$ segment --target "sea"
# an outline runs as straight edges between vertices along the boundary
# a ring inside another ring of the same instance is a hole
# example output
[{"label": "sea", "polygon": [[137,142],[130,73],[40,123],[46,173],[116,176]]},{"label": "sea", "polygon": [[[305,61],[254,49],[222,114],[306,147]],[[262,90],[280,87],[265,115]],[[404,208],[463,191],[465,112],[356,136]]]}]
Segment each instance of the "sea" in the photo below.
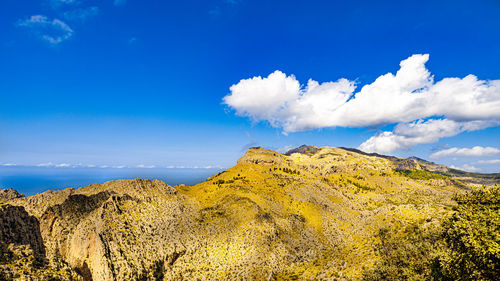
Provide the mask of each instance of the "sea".
[{"label": "sea", "polygon": [[49,190],[58,190],[71,187],[76,188],[83,187],[95,183],[103,183],[109,181],[121,179],[134,179],[138,178],[154,180],[155,179],[161,180],[172,186],[181,184],[192,185],[205,181],[209,177],[222,171],[222,168],[103,168],[41,167],[10,166],[12,167],[0,167],[0,188],[12,188],[25,195],[29,196]]}]

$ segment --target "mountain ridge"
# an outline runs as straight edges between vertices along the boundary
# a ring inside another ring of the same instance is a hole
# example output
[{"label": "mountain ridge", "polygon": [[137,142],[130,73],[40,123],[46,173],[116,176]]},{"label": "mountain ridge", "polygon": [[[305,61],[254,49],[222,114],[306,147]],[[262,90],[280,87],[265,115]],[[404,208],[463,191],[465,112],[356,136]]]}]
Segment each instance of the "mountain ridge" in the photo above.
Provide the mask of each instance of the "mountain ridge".
[{"label": "mountain ridge", "polygon": [[[118,180],[79,188],[45,192],[33,196],[11,198],[0,205],[15,207],[37,221],[45,250],[42,258],[45,271],[62,280],[157,280],[206,279],[229,280],[237,279],[260,280],[300,279],[307,280],[361,280],[364,268],[371,268],[378,258],[375,249],[377,230],[384,226],[399,227],[418,221],[437,223],[450,212],[453,205],[452,196],[479,184],[472,181],[463,181],[443,173],[425,169],[438,167],[413,159],[387,158],[340,148],[326,147],[303,147],[288,155],[262,148],[251,148],[238,160],[236,165],[193,186],[178,185],[174,187],[157,180]],[[11,278],[22,271],[16,258],[0,263],[3,274]],[[12,246],[34,248],[21,240],[2,242],[3,253],[13,253]],[[40,270],[33,270],[30,277],[40,281]]]}]

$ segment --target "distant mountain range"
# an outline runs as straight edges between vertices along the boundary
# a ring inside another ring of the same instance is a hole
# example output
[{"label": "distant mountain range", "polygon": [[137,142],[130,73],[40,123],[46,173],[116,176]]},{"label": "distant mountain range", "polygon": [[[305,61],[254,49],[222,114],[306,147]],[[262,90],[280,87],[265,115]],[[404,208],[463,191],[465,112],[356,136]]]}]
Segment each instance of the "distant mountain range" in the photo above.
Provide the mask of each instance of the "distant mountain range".
[{"label": "distant mountain range", "polygon": [[379,240],[376,234],[383,227],[403,227],[422,220],[436,224],[451,211],[454,204],[452,196],[476,186],[500,184],[500,174],[481,174],[464,172],[413,157],[406,159],[367,153],[354,149],[344,148],[301,146],[284,154],[261,148],[251,148],[238,161],[237,165],[194,186],[178,185],[172,187],[159,180],[119,180],[78,188],[44,192],[27,198],[13,190],[0,190],[0,280],[117,280],[361,280],[365,269],[372,268],[379,258],[375,246]]}]

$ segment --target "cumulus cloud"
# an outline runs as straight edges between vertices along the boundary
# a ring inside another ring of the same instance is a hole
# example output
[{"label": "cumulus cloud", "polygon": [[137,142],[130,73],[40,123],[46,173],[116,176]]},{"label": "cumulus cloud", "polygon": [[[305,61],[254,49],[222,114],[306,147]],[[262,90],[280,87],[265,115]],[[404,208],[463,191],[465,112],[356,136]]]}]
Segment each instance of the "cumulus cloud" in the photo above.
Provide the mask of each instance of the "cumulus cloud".
[{"label": "cumulus cloud", "polygon": [[500,159],[494,159],[490,160],[480,160],[475,163],[483,165],[485,164],[488,165],[496,164],[500,164]]},{"label": "cumulus cloud", "polygon": [[476,146],[472,148],[457,148],[455,147],[443,150],[434,153],[429,157],[434,158],[438,158],[454,156],[471,157],[482,157],[495,155],[500,153],[499,149],[492,147],[486,147]]},{"label": "cumulus cloud", "polygon": [[[446,78],[436,82],[425,66],[430,56],[426,54],[416,54],[402,61],[396,74],[388,73],[379,77],[372,83],[364,86],[356,92],[356,82],[345,79],[321,83],[311,79],[303,87],[293,75],[287,75],[280,71],[275,71],[267,77],[256,77],[245,79],[230,87],[231,93],[223,98],[223,103],[235,110],[237,115],[248,117],[254,121],[267,121],[274,127],[282,128],[284,133],[331,127],[364,127],[381,126],[389,124],[398,124],[392,132],[382,132],[363,143],[360,148],[372,152],[390,152],[401,149],[405,149],[421,143],[432,143],[443,137],[450,137],[465,131],[473,131],[500,124],[500,80],[484,81],[471,74],[463,78]],[[422,137],[421,133],[430,133]]]},{"label": "cumulus cloud", "polygon": [[56,45],[68,39],[73,35],[73,31],[67,24],[60,20],[56,19],[50,20],[46,16],[42,15],[33,15],[31,17],[17,22],[17,26],[27,28],[34,34],[41,39],[53,45]]},{"label": "cumulus cloud", "polygon": [[480,169],[474,166],[467,164],[465,164],[461,166],[455,166],[451,165],[450,168],[455,169],[461,170],[463,171],[474,172],[478,172]]},{"label": "cumulus cloud", "polygon": [[434,143],[445,137],[451,137],[463,132],[468,132],[475,131],[498,125],[498,122],[486,120],[459,122],[446,119],[431,119],[427,120],[419,120],[408,123],[401,123],[395,126],[394,130],[381,132],[362,143],[358,148],[364,151],[368,152],[389,153],[395,151],[408,149],[416,145]]}]

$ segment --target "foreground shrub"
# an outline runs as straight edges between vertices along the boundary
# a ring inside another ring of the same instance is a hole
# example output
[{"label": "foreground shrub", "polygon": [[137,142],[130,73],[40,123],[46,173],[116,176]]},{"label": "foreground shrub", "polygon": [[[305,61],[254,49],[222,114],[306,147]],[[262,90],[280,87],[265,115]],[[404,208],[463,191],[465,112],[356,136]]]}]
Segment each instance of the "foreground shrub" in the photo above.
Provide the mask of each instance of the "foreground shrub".
[{"label": "foreground shrub", "polygon": [[455,197],[457,204],[451,217],[445,220],[441,226],[423,222],[419,222],[401,229],[382,228],[378,235],[381,242],[376,246],[380,259],[375,263],[374,268],[365,270],[363,280],[435,280],[488,281],[499,280],[500,274],[500,186],[483,187]]}]

